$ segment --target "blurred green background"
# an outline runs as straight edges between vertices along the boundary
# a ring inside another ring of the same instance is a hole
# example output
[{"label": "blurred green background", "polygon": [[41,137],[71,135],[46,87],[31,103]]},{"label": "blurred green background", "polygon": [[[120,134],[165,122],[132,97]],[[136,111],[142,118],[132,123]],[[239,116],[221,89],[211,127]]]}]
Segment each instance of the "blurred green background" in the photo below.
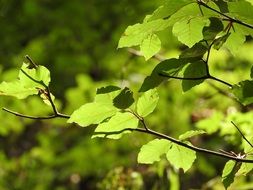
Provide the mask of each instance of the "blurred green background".
[{"label": "blurred green background", "polygon": [[[159,5],[162,0],[145,1],[135,0],[75,0],[71,1],[67,0],[0,0],[0,81],[8,81],[15,78],[22,63],[25,55],[29,55],[37,64],[45,65],[51,72],[52,81],[50,85],[52,92],[57,97],[57,105],[63,113],[70,114],[83,104],[93,100],[97,88],[108,85],[129,86],[134,92],[136,96],[139,88],[145,76],[149,74],[159,61],[153,59],[147,62],[142,58],[129,53],[126,49],[118,50],[117,45],[119,38],[127,26],[142,21],[147,14],[151,14]],[[38,190],[52,189],[60,190],[113,189],[201,189],[223,189],[219,176],[226,161],[203,155],[199,155],[199,159],[187,174],[175,170],[164,160],[151,166],[137,164],[137,155],[140,147],[154,137],[141,134],[135,134],[128,135],[117,141],[111,140],[90,138],[94,127],[87,128],[66,124],[66,120],[60,119],[45,121],[35,121],[16,117],[1,110],[0,120],[0,190],[27,190],[31,189]],[[219,127],[221,119],[226,120],[227,116],[236,118],[240,111],[244,108],[232,99],[228,98],[217,91],[225,87],[217,84],[202,84],[190,92],[182,94],[180,81],[169,81],[159,88],[160,99],[158,107],[153,115],[147,119],[148,125],[152,128],[175,137],[188,130],[196,127],[195,123],[204,118],[210,118],[197,125],[212,125]],[[253,45],[249,41],[235,60],[227,51],[213,52],[211,69],[214,74],[234,83],[249,77],[248,71],[252,62],[253,58],[242,53],[249,49],[253,50]],[[50,109],[38,97],[33,97],[20,101],[7,97],[0,96],[0,106],[8,108],[28,115],[45,115],[50,114]],[[241,142],[231,143],[230,139],[235,137],[224,132],[225,138],[217,137],[217,134],[194,139],[194,144],[218,150],[220,148],[232,148]],[[183,47],[176,41],[169,30],[159,34],[163,41],[162,56],[169,58],[177,56]],[[238,184],[246,185],[247,179],[239,179]],[[252,123],[251,119],[252,113],[244,119]]]}]

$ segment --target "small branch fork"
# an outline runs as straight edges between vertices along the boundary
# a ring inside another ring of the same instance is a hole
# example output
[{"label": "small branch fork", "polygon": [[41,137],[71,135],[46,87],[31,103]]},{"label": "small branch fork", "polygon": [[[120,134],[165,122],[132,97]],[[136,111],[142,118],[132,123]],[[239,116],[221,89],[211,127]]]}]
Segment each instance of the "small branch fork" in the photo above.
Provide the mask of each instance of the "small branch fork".
[{"label": "small branch fork", "polygon": [[[54,103],[50,90],[49,86],[48,86],[42,81],[38,81],[33,78],[27,74],[24,70],[21,69],[21,73],[22,71],[24,75],[25,75],[30,79],[36,83],[41,85],[45,88],[43,89],[38,89],[40,90],[45,94],[48,100],[49,101],[52,108],[54,114],[50,116],[34,116],[26,115],[10,110],[6,108],[3,108],[1,109],[16,116],[30,119],[41,120],[45,120],[55,118],[65,118],[67,119],[71,117],[68,115],[63,114],[58,111],[55,104]],[[34,63],[32,59],[27,55],[24,57],[29,61],[31,68],[37,68],[38,66],[38,65]]]}]

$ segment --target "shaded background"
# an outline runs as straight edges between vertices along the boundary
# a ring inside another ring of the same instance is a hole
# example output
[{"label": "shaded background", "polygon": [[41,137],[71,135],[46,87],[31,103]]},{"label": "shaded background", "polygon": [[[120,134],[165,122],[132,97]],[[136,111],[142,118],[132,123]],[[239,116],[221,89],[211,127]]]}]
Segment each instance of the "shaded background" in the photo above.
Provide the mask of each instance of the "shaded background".
[{"label": "shaded background", "polygon": [[[57,98],[57,104],[63,113],[70,114],[83,104],[93,100],[97,88],[107,85],[130,86],[136,94],[145,76],[150,73],[158,61],[152,60],[145,62],[143,58],[133,55],[126,50],[117,50],[117,42],[127,26],[141,21],[158,6],[161,0],[151,1],[129,0],[91,0],[87,1],[81,0],[22,0],[0,0],[0,79],[7,81],[15,78],[19,68],[24,60],[24,56],[28,54],[36,63],[46,66],[51,72],[51,88],[53,93]],[[151,166],[137,164],[136,158],[140,147],[153,138],[140,134],[134,134],[123,137],[120,141],[90,138],[94,127],[84,128],[67,124],[65,120],[59,119],[48,121],[34,121],[15,117],[2,111],[0,117],[0,190],[11,189],[19,190],[24,189],[42,190],[47,189],[65,190],[98,189],[170,189],[211,188],[222,189],[219,176],[225,161],[212,157],[200,155],[198,160],[188,174],[184,174],[180,171],[176,171],[164,160]],[[147,119],[150,127],[175,137],[184,132],[195,127],[195,123],[202,119],[212,116],[216,122],[235,110],[244,109],[234,101],[222,95],[208,84],[204,84],[189,93],[182,94],[180,85],[180,81],[171,81],[159,88],[160,100],[158,107],[154,114]],[[211,68],[214,73],[225,78],[230,82],[234,83],[249,76],[244,74],[250,67],[253,57],[240,53],[240,57],[234,60],[226,50],[220,53],[214,52]],[[19,101],[6,97],[0,97],[0,105],[19,112],[32,115],[43,115],[50,114],[50,108],[43,104],[39,98],[31,97],[26,100]],[[225,148],[233,148],[237,142],[226,141],[215,134],[211,136],[206,136],[194,139],[194,144],[214,149]],[[182,48],[169,30],[159,34],[164,43],[161,53],[164,57],[176,57]],[[250,42],[242,51],[253,49]],[[241,183],[245,185],[248,179],[242,179]]]}]

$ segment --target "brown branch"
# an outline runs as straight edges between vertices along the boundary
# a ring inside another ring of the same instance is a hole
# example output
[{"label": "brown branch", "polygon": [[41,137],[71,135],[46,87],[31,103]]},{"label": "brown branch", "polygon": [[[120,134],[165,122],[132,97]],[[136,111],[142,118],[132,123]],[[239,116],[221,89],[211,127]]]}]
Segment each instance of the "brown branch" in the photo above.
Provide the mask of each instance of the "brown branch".
[{"label": "brown branch", "polygon": [[235,156],[229,155],[224,153],[211,150],[190,145],[176,139],[167,135],[154,131],[146,127],[144,128],[127,128],[119,131],[109,132],[96,132],[93,134],[104,134],[106,135],[119,134],[125,131],[136,131],[142,133],[148,134],[164,139],[183,147],[190,149],[199,153],[207,154],[224,158],[225,159],[233,160],[238,162],[249,163],[253,163],[253,160],[240,158]]}]

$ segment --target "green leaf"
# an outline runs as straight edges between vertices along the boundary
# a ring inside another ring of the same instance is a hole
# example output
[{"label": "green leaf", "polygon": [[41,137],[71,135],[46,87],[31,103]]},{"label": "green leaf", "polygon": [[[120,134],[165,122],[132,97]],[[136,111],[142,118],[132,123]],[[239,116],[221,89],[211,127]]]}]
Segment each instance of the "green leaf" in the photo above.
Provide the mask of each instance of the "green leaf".
[{"label": "green leaf", "polygon": [[159,97],[158,93],[156,89],[151,89],[148,91],[144,92],[138,100],[137,103],[137,112],[141,117],[145,117],[151,113],[153,112],[157,105],[159,98]]},{"label": "green leaf", "polygon": [[153,56],[158,52],[159,52],[159,51],[161,47],[161,42],[157,35],[155,34],[151,34],[147,36],[148,37],[144,39],[140,45],[140,50],[144,56],[145,58],[145,60],[147,60],[151,58]]},{"label": "green leaf", "polygon": [[205,25],[206,26],[211,22],[207,19],[206,19],[199,17],[195,17],[197,18],[191,18],[187,20],[183,20],[176,23],[173,27],[173,34],[178,37],[178,40],[189,47],[191,47],[198,42],[203,39],[203,36],[202,31]]},{"label": "green leaf", "polygon": [[203,55],[207,52],[208,48],[207,46],[200,42],[200,43],[195,44],[193,47],[189,48],[188,48],[185,50],[180,54],[180,58],[195,58],[199,59],[199,58],[203,57]]},{"label": "green leaf", "polygon": [[164,139],[155,139],[153,140],[142,146],[142,147],[138,155],[138,163],[148,164],[152,164],[157,161],[160,161],[162,155],[166,154],[172,144],[172,143]]},{"label": "green leaf", "polygon": [[234,31],[231,31],[231,35],[230,33],[229,37],[224,44],[224,48],[225,47],[230,50],[230,52],[234,55],[236,55],[237,52],[242,45],[245,41],[246,39],[245,35],[245,31],[242,30],[244,29],[240,26],[236,24],[234,24],[233,27],[234,27]]},{"label": "green leaf", "polygon": [[187,60],[185,59],[178,59],[172,58],[174,59],[169,59],[161,62],[155,67],[150,76],[146,77],[139,91],[141,92],[145,92],[146,91],[154,88],[161,84],[164,81],[168,79],[159,75],[159,73],[161,73],[163,72],[173,76],[177,75],[179,71],[184,67],[187,62]]},{"label": "green leaf", "polygon": [[0,85],[0,95],[11,96],[15,97],[19,99],[23,99],[31,95],[38,94],[38,90],[34,88],[28,88],[24,87],[20,80],[16,80],[12,82],[2,82]]},{"label": "green leaf", "polygon": [[244,81],[243,81],[238,84],[233,86],[232,91],[233,93],[237,98],[243,105],[247,105],[253,103],[253,80],[246,80]]},{"label": "green leaf", "polygon": [[182,140],[180,141],[185,140],[191,138],[191,137],[203,134],[207,133],[206,132],[202,130],[192,130],[188,131],[183,134],[179,136],[179,140]]},{"label": "green leaf", "polygon": [[149,22],[145,22],[141,24],[139,23],[132,26],[130,26],[126,29],[124,33],[121,37],[119,41],[118,48],[128,47],[140,45],[143,41],[144,39],[148,38],[148,36],[153,34],[155,32],[163,30],[168,27],[168,21],[162,19],[158,19],[158,20],[151,21]]},{"label": "green leaf", "polygon": [[193,0],[169,0],[171,1],[166,1],[164,4],[154,11],[154,12],[149,19],[149,20],[162,19],[160,18],[164,19],[172,15],[178,11],[178,10],[186,5],[196,2]]},{"label": "green leaf", "polygon": [[[184,77],[187,78],[196,78],[203,77],[207,75],[206,70],[206,64],[202,61],[197,61],[192,63],[187,66],[184,72]],[[202,83],[205,79],[199,79],[197,80],[182,80],[182,88],[184,92],[188,91],[189,90],[193,87]]]},{"label": "green leaf", "polygon": [[[19,73],[19,79],[25,88],[43,88],[44,90],[44,86],[45,85],[48,86],[50,82],[50,72],[47,68],[43,66],[39,66],[35,68],[30,69],[29,66],[29,64],[23,63],[23,64]],[[44,85],[40,84],[41,83],[45,84]]]},{"label": "green leaf", "polygon": [[211,41],[216,38],[217,34],[221,32],[224,28],[222,22],[221,23],[220,19],[214,17],[210,17],[212,18],[209,18],[210,22],[210,25],[209,26],[205,26],[203,29],[203,35],[204,39],[209,41],[209,40]]},{"label": "green leaf", "polygon": [[234,161],[231,160],[227,162],[223,170],[222,177],[222,181],[226,189],[234,182],[234,180],[236,173],[239,169],[241,165],[241,163],[237,163]]},{"label": "green leaf", "polygon": [[[98,125],[96,129],[95,128],[95,133],[92,137],[92,138],[97,137],[104,137],[113,139],[117,139],[121,138],[123,134],[127,133],[131,133],[131,131],[129,130],[124,131],[124,129],[128,129],[129,128],[134,129],[138,127],[138,118],[132,114],[128,112],[120,113],[122,112],[117,112],[114,116],[109,119],[111,120],[102,123]],[[115,132],[117,133],[113,134],[111,134]]]},{"label": "green leaf", "polygon": [[196,158],[196,152],[187,148],[178,145],[174,143],[173,142],[172,146],[167,153],[166,156],[169,161],[174,167],[178,169],[182,168],[184,171],[185,172],[191,167]]},{"label": "green leaf", "polygon": [[129,107],[133,104],[134,101],[133,97],[133,93],[130,89],[126,87],[126,88],[123,89],[113,100],[113,105],[118,108],[121,109],[125,109]]},{"label": "green leaf", "polygon": [[236,2],[228,2],[229,15],[233,16],[231,17],[235,17],[239,18],[242,21],[248,22],[249,23],[253,23],[253,17],[252,13],[253,11],[253,7],[251,3],[244,1],[238,1]]},{"label": "green leaf", "polygon": [[108,118],[114,115],[117,111],[117,109],[113,106],[109,105],[105,102],[106,103],[98,102],[92,102],[94,103],[89,103],[85,104],[78,109],[73,112],[70,118],[67,122],[70,123],[76,123],[81,126],[84,127],[88,126],[92,124],[98,124]]}]

